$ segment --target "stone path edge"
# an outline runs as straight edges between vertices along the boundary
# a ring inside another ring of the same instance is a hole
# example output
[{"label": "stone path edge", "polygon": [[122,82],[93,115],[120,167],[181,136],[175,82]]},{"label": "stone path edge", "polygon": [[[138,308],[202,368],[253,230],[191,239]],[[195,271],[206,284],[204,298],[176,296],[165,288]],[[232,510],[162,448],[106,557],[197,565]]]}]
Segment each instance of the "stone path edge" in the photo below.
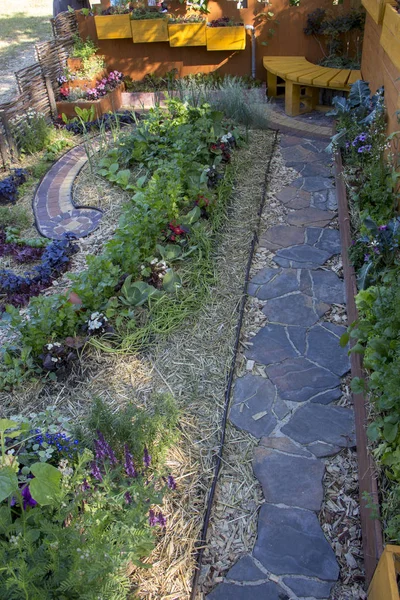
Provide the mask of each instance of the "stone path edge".
[{"label": "stone path edge", "polygon": [[[366,399],[364,394],[353,394],[353,402],[355,417],[355,429],[357,445],[357,459],[359,484],[360,512],[366,581],[368,585],[371,580],[383,549],[383,537],[380,519],[372,516],[372,508],[367,508],[363,495],[365,491],[372,499],[375,507],[379,507],[379,498],[377,485],[376,470],[372,456],[368,451],[366,430],[367,420]],[[351,242],[350,219],[346,189],[342,174],[343,167],[340,153],[336,153],[334,164],[336,191],[338,202],[338,214],[339,228],[341,236],[343,271],[345,285],[346,303],[349,323],[356,321],[358,317],[358,313],[355,302],[355,296],[357,292],[356,277],[354,269],[350,263],[348,252]],[[352,377],[364,377],[361,356],[357,353],[352,353],[350,357],[351,373]]]}]

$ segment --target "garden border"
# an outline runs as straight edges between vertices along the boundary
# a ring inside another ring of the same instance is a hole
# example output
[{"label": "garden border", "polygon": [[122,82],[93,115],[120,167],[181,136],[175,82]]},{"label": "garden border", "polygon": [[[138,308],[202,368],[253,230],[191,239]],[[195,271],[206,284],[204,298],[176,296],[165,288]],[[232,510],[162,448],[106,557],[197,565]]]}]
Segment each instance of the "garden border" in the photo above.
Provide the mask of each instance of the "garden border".
[{"label": "garden border", "polygon": [[[377,479],[375,475],[376,470],[373,458],[368,451],[368,441],[366,431],[367,415],[365,394],[353,394],[357,450],[360,514],[366,583],[370,583],[383,550],[383,537],[381,523],[378,516],[372,514],[373,509],[379,506]],[[359,319],[355,301],[357,290],[355,270],[350,263],[348,252],[351,242],[350,220],[346,188],[342,175],[343,167],[340,152],[335,153],[335,181],[338,206],[339,229],[341,235],[342,257],[347,307],[348,321],[351,323]],[[361,355],[353,352],[350,356],[352,377],[362,377],[366,374],[363,372]],[[374,507],[366,507],[366,501],[363,497],[364,493],[370,494]]]}]

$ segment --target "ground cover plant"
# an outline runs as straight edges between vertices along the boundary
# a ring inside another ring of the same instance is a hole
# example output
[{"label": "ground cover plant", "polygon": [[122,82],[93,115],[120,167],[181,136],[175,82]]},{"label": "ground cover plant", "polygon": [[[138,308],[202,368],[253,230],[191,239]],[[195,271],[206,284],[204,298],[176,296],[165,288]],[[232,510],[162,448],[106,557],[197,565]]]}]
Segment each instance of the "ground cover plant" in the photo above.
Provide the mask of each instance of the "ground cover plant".
[{"label": "ground cover plant", "polygon": [[156,528],[165,528],[166,520],[159,506],[167,489],[176,489],[174,477],[166,471],[162,459],[166,448],[174,438],[177,416],[176,407],[170,397],[158,398],[156,415],[130,404],[115,416],[100,400],[96,400],[88,417],[82,421],[79,429],[52,407],[28,418],[21,415],[0,420],[1,459],[0,468],[0,553],[4,567],[0,573],[1,597],[39,599],[61,598],[94,600],[100,596],[112,600],[125,600],[134,593],[129,575],[129,565],[143,567],[142,559],[154,548]]},{"label": "ground cover plant", "polygon": [[[99,174],[134,194],[131,202],[126,204],[117,230],[101,255],[89,257],[87,270],[77,275],[71,274],[71,290],[77,294],[82,304],[78,306],[71,304],[68,295],[54,295],[31,299],[27,317],[9,305],[4,318],[19,342],[18,347],[13,343],[3,348],[3,385],[9,386],[22,376],[45,369],[54,373],[56,366],[65,368],[71,342],[69,338],[94,338],[102,333],[113,333],[116,340],[123,338],[124,347],[138,347],[156,330],[167,330],[185,316],[185,298],[193,304],[193,281],[197,275],[187,265],[190,256],[204,257],[210,248],[210,223],[218,221],[218,199],[226,194],[221,176],[221,165],[228,162],[237,140],[232,132],[224,133],[222,114],[208,106],[194,108],[175,100],[170,100],[168,116],[157,108],[101,160]],[[51,280],[54,267],[46,264],[34,269],[34,277],[16,281],[14,285],[43,285]],[[56,341],[61,345],[56,355],[48,358],[46,347]],[[135,165],[141,169],[142,175],[135,183],[130,170]],[[5,272],[3,286],[5,293],[11,292],[9,278]],[[47,257],[48,248],[41,259]]]},{"label": "ground cover plant", "polygon": [[400,433],[399,428],[400,412],[399,395],[400,323],[399,314],[400,290],[399,281],[400,269],[399,254],[400,231],[397,140],[395,135],[387,140],[385,134],[383,95],[381,90],[371,98],[368,84],[358,81],[355,89],[351,91],[348,101],[336,99],[336,115],[338,119],[338,133],[332,140],[342,148],[344,171],[350,205],[353,235],[353,243],[349,251],[351,260],[357,272],[359,292],[356,297],[359,319],[351,325],[348,332],[343,338],[343,344],[351,338],[355,341],[351,351],[361,353],[368,376],[365,380],[354,378],[352,384],[353,392],[366,392],[371,403],[371,414],[368,435],[373,444],[374,454],[381,471],[381,506],[385,534],[388,541],[400,542],[400,522],[398,514],[400,493]]}]

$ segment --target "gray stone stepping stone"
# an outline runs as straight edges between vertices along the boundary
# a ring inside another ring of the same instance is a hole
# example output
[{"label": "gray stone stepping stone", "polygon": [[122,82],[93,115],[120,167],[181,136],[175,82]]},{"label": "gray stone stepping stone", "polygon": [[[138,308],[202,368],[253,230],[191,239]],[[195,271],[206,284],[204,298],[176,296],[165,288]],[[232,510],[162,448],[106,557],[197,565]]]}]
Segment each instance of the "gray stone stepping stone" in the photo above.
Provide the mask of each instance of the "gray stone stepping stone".
[{"label": "gray stone stepping stone", "polygon": [[308,450],[314,454],[317,458],[321,458],[325,457],[332,456],[338,453],[342,449],[338,446],[336,446],[322,442],[315,442],[307,446]]},{"label": "gray stone stepping stone", "polygon": [[291,455],[263,446],[258,446],[255,450],[253,461],[254,474],[261,484],[266,502],[277,504],[283,504],[316,511],[320,510],[323,497],[323,490],[322,481],[325,468],[324,463],[320,460]]},{"label": "gray stone stepping stone", "polygon": [[268,283],[270,280],[280,272],[280,269],[274,269],[266,267],[257,272],[251,280],[250,283],[252,284],[256,284],[260,285]]},{"label": "gray stone stepping stone", "polygon": [[271,250],[276,250],[304,243],[305,237],[305,229],[300,227],[284,225],[276,225],[267,230],[262,236],[259,244]]},{"label": "gray stone stepping stone", "polygon": [[343,332],[343,328],[339,327],[336,333],[331,323],[329,329],[321,325],[317,325],[308,332],[307,341],[307,348],[306,357],[317,364],[326,368],[337,375],[342,376],[350,370],[350,363],[347,348],[342,348],[339,343],[340,336]]},{"label": "gray stone stepping stone", "polygon": [[345,304],[345,294],[344,283],[332,270],[302,270],[300,277],[300,291],[308,295],[312,295],[320,301],[330,304]]},{"label": "gray stone stepping stone", "polygon": [[341,398],[342,394],[341,388],[337,387],[335,388],[326,390],[314,396],[310,399],[311,403],[328,404]]},{"label": "gray stone stepping stone", "polygon": [[314,302],[310,296],[298,292],[286,296],[270,299],[262,310],[270,322],[296,326],[308,327],[316,323],[329,308],[329,305],[321,302]]},{"label": "gray stone stepping stone", "polygon": [[312,192],[322,191],[334,187],[334,182],[332,177],[327,177],[316,176],[312,177],[300,177],[295,180],[291,183],[292,186],[305,191]]},{"label": "gray stone stepping stone", "polygon": [[335,229],[323,229],[320,236],[318,240],[314,245],[321,250],[324,250],[329,252],[333,255],[341,252],[340,232]]},{"label": "gray stone stepping stone", "polygon": [[289,598],[276,583],[270,581],[259,585],[241,586],[235,584],[225,583],[220,584],[206,597],[210,600],[254,600],[256,597],[264,600],[289,600]]},{"label": "gray stone stepping stone", "polygon": [[258,537],[254,548],[253,555],[267,569],[275,574],[284,574],[303,575],[333,582],[337,580],[339,573],[339,568],[333,550],[325,537],[315,514],[311,511],[294,508],[282,508],[264,503],[260,511],[258,526]]},{"label": "gray stone stepping stone", "polygon": [[296,270],[288,269],[270,269],[273,273],[274,277],[270,279],[268,283],[257,287],[253,295],[262,300],[266,300],[284,295],[299,290],[299,283]]},{"label": "gray stone stepping stone", "polygon": [[[303,138],[295,135],[282,135],[280,139],[280,144],[281,148],[286,148],[288,147],[302,145],[303,141],[304,141]],[[315,151],[314,147],[311,146],[307,149],[314,151]]]},{"label": "gray stone stepping stone", "polygon": [[258,445],[274,449],[287,454],[294,454],[294,455],[310,457],[310,452],[304,450],[301,446],[297,445],[289,438],[285,436],[278,437],[262,437]]},{"label": "gray stone stepping stone", "polygon": [[281,152],[287,166],[294,166],[298,163],[305,163],[309,162],[311,163],[318,160],[318,154],[311,149],[304,148],[301,144],[286,148],[282,148]]},{"label": "gray stone stepping stone", "polygon": [[306,244],[277,250],[274,260],[280,267],[303,268],[316,268],[323,265],[332,255],[331,253]]},{"label": "gray stone stepping stone", "polygon": [[319,581],[313,579],[296,577],[284,577],[283,580],[284,584],[292,590],[296,596],[303,597],[310,597],[318,599],[329,599],[331,590],[334,583]]},{"label": "gray stone stepping stone", "polygon": [[292,416],[289,422],[282,428],[282,432],[296,441],[304,445],[319,441],[342,448],[347,447],[351,447],[355,445],[354,423],[354,414],[352,409],[336,406],[327,406],[319,404],[307,404],[299,408]]},{"label": "gray stone stepping stone", "polygon": [[260,376],[256,376],[251,374],[248,374],[243,377],[236,380],[232,404],[229,417],[231,422],[238,428],[249,432],[255,437],[260,438],[272,432],[278,421],[288,414],[289,410],[284,402],[277,394],[276,390],[271,381]]},{"label": "gray stone stepping stone", "polygon": [[329,178],[332,174],[332,170],[328,165],[317,162],[307,163],[301,171],[301,175],[304,177],[316,177],[321,176],[319,177]]},{"label": "gray stone stepping stone", "polygon": [[268,324],[261,329],[252,340],[252,346],[246,352],[246,357],[264,365],[268,365],[280,362],[288,358],[292,358],[297,357],[305,351],[306,333],[306,328],[299,328],[299,332],[293,328],[286,328],[280,325],[272,324]]},{"label": "gray stone stepping stone", "polygon": [[281,202],[288,208],[296,209],[305,208],[310,206],[311,198],[311,193],[300,190],[296,188],[290,186],[286,186],[277,194],[276,198]]},{"label": "gray stone stepping stone", "polygon": [[[304,357],[299,357],[286,360],[281,363],[267,366],[267,374],[276,387],[281,398],[295,402],[304,402],[317,395],[340,386],[340,378],[328,370],[312,363]],[[281,430],[287,435],[298,441],[295,437],[291,436],[289,431]]]},{"label": "gray stone stepping stone", "polygon": [[246,555],[239,560],[227,573],[226,578],[228,580],[240,582],[249,582],[267,580],[267,575],[262,572],[255,564],[253,559],[250,555]]},{"label": "gray stone stepping stone", "polygon": [[335,217],[335,213],[330,211],[321,210],[316,208],[307,208],[303,209],[290,212],[287,216],[287,221],[289,225],[302,226],[319,226],[323,227],[329,224],[331,220]]},{"label": "gray stone stepping stone", "polygon": [[310,202],[310,206],[324,210],[330,210],[337,211],[337,202],[336,191],[333,189],[328,189],[330,190],[316,192],[312,193],[311,201]]}]

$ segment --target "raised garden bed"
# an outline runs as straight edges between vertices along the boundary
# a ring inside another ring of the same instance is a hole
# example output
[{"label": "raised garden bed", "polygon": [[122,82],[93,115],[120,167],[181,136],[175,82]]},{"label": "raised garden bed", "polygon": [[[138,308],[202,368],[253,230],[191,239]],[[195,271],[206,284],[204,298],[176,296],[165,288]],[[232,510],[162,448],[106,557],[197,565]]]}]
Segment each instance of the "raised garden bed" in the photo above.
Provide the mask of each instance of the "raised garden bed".
[{"label": "raised garden bed", "polygon": [[399,590],[397,580],[400,574],[400,547],[395,545],[387,545],[384,550],[368,591],[368,600],[398,600],[399,596]]},{"label": "raised garden bed", "polygon": [[202,23],[173,23],[168,25],[169,42],[171,47],[200,46],[205,46],[207,42],[206,39],[206,21]]},{"label": "raised garden bed", "polygon": [[[378,494],[377,481],[375,475],[376,469],[371,455],[368,450],[368,442],[366,433],[367,419],[367,401],[365,395],[361,393],[353,393],[357,447],[360,505],[360,511],[365,570],[367,583],[371,580],[383,550],[382,528],[379,519],[374,515],[372,506],[366,506],[365,493],[378,507]],[[338,203],[339,225],[341,238],[343,269],[346,294],[346,304],[349,324],[354,322],[359,318],[354,298],[357,294],[357,282],[354,268],[350,263],[348,251],[351,245],[350,217],[346,189],[342,174],[343,167],[340,152],[337,152],[335,159],[335,183]],[[350,356],[352,377],[363,377],[361,355],[353,352]]]},{"label": "raised garden bed", "polygon": [[166,42],[169,40],[168,31],[168,18],[156,18],[154,19],[131,19],[131,31],[133,43],[143,43]]},{"label": "raised garden bed", "polygon": [[122,93],[124,89],[124,85],[122,82],[119,86],[98,100],[92,101],[75,101],[71,102],[65,101],[60,101],[56,102],[57,112],[59,114],[64,114],[69,118],[76,117],[75,107],[77,107],[90,110],[92,106],[94,106],[96,118],[100,118],[103,115],[109,112],[116,112],[122,105]]},{"label": "raised garden bed", "polygon": [[246,31],[243,25],[234,25],[236,26],[216,27],[207,27],[206,31],[207,51],[233,51],[244,50],[246,46]]},{"label": "raised garden bed", "polygon": [[105,15],[94,16],[97,35],[98,39],[117,39],[130,38],[131,36],[130,14],[128,12],[127,14]]},{"label": "raised garden bed", "polygon": [[385,10],[380,41],[381,45],[397,69],[400,69],[400,15],[392,5],[387,4]]}]

